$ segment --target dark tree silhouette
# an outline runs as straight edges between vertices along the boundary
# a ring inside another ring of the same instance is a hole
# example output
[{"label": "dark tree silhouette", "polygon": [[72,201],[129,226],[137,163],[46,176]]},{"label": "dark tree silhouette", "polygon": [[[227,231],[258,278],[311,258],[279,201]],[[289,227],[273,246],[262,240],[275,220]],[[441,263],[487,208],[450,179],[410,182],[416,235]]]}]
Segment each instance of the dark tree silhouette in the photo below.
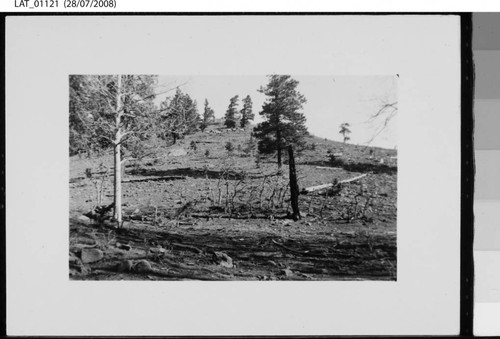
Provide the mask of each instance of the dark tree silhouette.
[{"label": "dark tree silhouette", "polygon": [[239,97],[238,94],[230,99],[230,103],[226,112],[225,119],[225,123],[224,123],[227,128],[232,128],[236,127],[237,115],[237,111],[236,106],[238,105],[238,101]]},{"label": "dark tree silhouette", "polygon": [[203,119],[200,127],[202,131],[205,130],[209,123],[209,122],[214,120],[215,119],[214,110],[210,107],[207,99],[205,99],[203,117]]},{"label": "dark tree silhouette", "polygon": [[306,99],[301,93],[297,91],[298,81],[292,79],[290,75],[269,75],[269,82],[266,87],[262,87],[258,90],[268,97],[262,108],[260,115],[265,118],[264,122],[260,123],[255,127],[254,132],[255,137],[259,139],[258,146],[259,152],[266,154],[277,152],[277,158],[278,168],[281,169],[282,161],[282,150],[290,144],[299,149],[305,147],[305,137],[308,133],[305,123],[306,119],[304,115],[301,111]]},{"label": "dark tree silhouette", "polygon": [[240,110],[241,117],[240,124],[241,128],[245,128],[249,123],[249,122],[254,120],[254,114],[252,111],[252,102],[251,98],[248,94],[242,101],[243,103],[243,107],[241,111]]},{"label": "dark tree silhouette", "polygon": [[343,142],[345,143],[350,140],[349,133],[350,135],[351,131],[349,128],[350,127],[349,123],[343,123],[340,125],[340,129],[339,134],[342,134],[343,136]]}]

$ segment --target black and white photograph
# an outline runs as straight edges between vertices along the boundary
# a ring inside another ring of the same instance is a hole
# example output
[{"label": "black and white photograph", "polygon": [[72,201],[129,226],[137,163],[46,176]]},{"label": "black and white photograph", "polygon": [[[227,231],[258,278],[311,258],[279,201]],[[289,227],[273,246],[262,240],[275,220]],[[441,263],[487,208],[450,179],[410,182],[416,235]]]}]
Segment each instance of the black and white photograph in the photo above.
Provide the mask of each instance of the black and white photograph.
[{"label": "black and white photograph", "polygon": [[459,15],[305,15],[266,14],[13,16],[6,19],[6,111],[7,195],[6,238],[9,331],[10,335],[145,336],[218,335],[447,335],[458,333],[460,308],[461,118],[461,19]]},{"label": "black and white photograph", "polygon": [[70,224],[70,279],[82,280],[397,280],[397,81],[398,76],[297,76],[274,74],[261,76],[69,75]]}]

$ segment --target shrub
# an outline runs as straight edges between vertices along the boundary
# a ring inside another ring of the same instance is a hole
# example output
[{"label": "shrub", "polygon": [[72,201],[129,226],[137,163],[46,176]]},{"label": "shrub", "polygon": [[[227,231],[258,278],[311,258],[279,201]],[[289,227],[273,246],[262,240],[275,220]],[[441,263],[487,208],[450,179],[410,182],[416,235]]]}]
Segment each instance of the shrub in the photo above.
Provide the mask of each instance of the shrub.
[{"label": "shrub", "polygon": [[328,155],[329,159],[328,161],[329,165],[334,166],[341,166],[345,163],[344,162],[342,159],[335,157],[335,155],[334,154],[330,154]]},{"label": "shrub", "polygon": [[232,153],[234,151],[234,147],[233,143],[228,141],[227,143],[226,141],[225,148],[228,152],[228,153]]}]

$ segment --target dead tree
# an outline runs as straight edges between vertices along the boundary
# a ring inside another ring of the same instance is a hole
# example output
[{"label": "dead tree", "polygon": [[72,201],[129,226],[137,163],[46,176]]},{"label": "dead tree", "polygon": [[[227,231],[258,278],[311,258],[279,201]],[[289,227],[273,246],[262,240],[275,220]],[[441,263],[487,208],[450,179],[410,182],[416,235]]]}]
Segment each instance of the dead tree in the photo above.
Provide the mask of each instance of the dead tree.
[{"label": "dead tree", "polygon": [[288,146],[289,164],[290,189],[291,195],[291,204],[293,213],[292,217],[295,221],[301,218],[298,201],[299,193],[299,187],[298,187],[295,163],[292,146],[290,145]]}]

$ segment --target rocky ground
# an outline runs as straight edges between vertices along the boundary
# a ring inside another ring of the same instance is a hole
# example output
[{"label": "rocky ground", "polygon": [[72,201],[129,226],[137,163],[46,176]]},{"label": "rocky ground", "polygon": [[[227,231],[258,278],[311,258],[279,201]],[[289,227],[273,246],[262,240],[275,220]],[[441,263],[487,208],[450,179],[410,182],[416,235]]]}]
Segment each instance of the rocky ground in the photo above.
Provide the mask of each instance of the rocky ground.
[{"label": "rocky ground", "polygon": [[[122,186],[123,192],[124,224],[119,230],[108,219],[112,211],[98,210],[112,203],[112,153],[71,158],[69,234],[70,238],[69,261],[71,279],[80,280],[313,280],[396,280],[397,151],[352,145],[311,137],[308,149],[296,155],[299,189],[364,176],[351,182],[300,195],[299,202],[302,218],[297,221],[290,220],[288,167],[285,160],[283,175],[277,175],[276,159],[272,157],[257,159],[255,154],[246,150],[251,130],[226,131],[221,125],[213,125],[204,133],[193,134],[172,147],[158,147],[152,155],[126,165]],[[230,141],[235,149],[229,153],[225,146]]]}]

